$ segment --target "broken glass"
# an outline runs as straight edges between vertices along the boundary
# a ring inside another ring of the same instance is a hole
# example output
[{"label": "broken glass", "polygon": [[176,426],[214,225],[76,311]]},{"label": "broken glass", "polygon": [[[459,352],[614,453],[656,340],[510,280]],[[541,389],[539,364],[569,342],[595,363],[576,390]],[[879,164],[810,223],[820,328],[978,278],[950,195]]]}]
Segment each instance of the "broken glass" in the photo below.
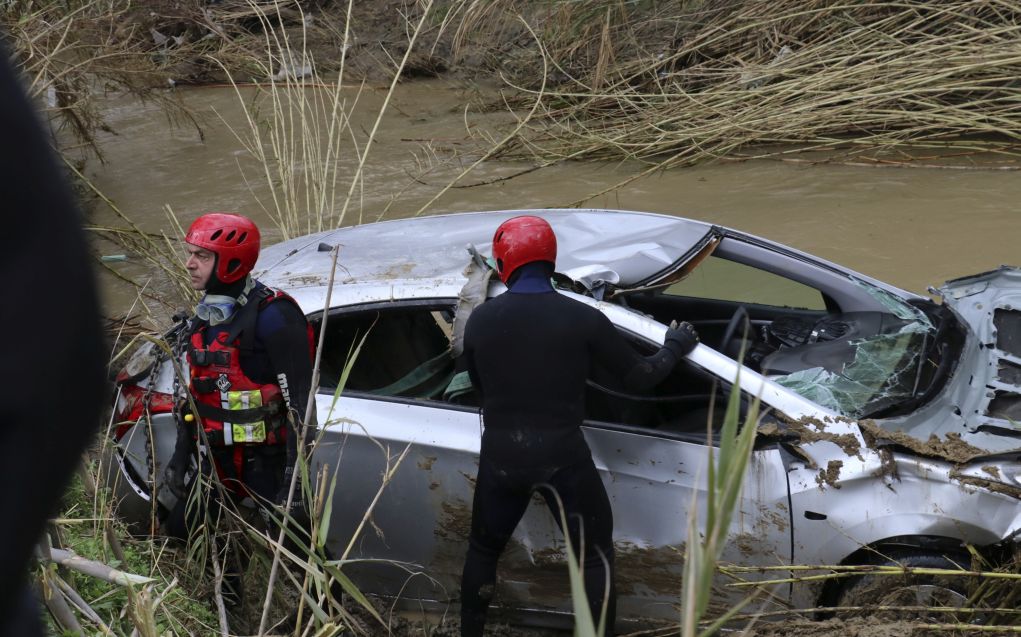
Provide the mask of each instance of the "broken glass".
[{"label": "broken glass", "polygon": [[855,349],[853,360],[837,371],[816,367],[773,378],[775,382],[794,391],[802,396],[849,418],[870,415],[913,396],[927,336],[933,331],[927,317],[925,322],[912,322],[891,333],[872,336],[850,342]]},{"label": "broken glass", "polygon": [[885,290],[868,283],[859,279],[853,279],[854,282],[890,312],[902,320],[909,320],[916,321],[928,328],[932,327],[931,322],[924,312]]}]

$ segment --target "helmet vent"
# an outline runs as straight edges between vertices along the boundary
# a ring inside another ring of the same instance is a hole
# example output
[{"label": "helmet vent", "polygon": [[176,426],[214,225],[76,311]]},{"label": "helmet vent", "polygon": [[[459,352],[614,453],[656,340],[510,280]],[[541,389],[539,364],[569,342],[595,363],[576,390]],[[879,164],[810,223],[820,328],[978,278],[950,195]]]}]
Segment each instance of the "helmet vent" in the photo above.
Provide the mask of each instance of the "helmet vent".
[{"label": "helmet vent", "polygon": [[236,234],[236,230],[231,230],[224,239],[229,242],[233,239]]},{"label": "helmet vent", "polygon": [[504,235],[504,231],[500,231],[497,235],[494,242],[499,243]]},{"label": "helmet vent", "polygon": [[222,229],[218,229],[210,236],[210,240],[214,240],[214,241],[219,238],[223,231]]},{"label": "helmet vent", "polygon": [[228,263],[227,269],[228,273],[232,272],[238,269],[241,265],[241,259],[231,259]]},{"label": "helmet vent", "polygon": [[248,236],[248,232],[242,232],[238,238],[236,244],[240,245],[245,242]]}]

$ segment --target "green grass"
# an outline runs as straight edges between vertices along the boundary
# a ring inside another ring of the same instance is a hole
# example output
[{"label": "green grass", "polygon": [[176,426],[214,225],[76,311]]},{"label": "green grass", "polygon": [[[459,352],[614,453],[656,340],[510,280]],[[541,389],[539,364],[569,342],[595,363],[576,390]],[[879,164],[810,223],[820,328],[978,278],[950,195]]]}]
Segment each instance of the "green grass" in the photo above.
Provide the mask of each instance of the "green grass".
[{"label": "green grass", "polygon": [[[105,492],[101,489],[94,498],[87,491],[77,475],[64,497],[60,513],[51,527],[51,536],[58,537],[54,543],[69,548],[80,556],[132,574],[149,576],[155,579],[154,583],[130,589],[73,571],[60,569],[51,564],[40,564],[33,573],[40,579],[44,570],[56,571],[96,613],[114,634],[130,634],[137,629],[142,634],[206,634],[215,630],[216,619],[208,605],[208,592],[201,582],[191,580],[182,564],[183,554],[160,538],[133,538],[119,521],[110,516]],[[106,538],[105,529],[109,524],[121,545],[123,560],[118,558]],[[103,634],[102,630],[79,613],[78,618],[88,633]],[[145,612],[146,600],[161,599],[155,614]],[[50,629],[56,634],[57,628],[50,618]]]}]

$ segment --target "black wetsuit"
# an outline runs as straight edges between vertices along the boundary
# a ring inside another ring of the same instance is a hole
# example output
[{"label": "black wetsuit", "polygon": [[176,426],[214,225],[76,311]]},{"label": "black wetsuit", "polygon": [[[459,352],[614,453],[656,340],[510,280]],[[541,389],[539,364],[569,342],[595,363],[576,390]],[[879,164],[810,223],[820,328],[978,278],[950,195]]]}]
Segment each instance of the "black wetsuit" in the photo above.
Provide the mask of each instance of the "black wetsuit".
[{"label": "black wetsuit", "polygon": [[474,387],[481,395],[484,430],[467,557],[462,580],[461,634],[466,637],[481,635],[494,586],[497,561],[536,489],[544,496],[559,526],[561,515],[554,490],[562,502],[568,524],[567,533],[576,549],[584,544],[582,560],[586,591],[596,623],[607,599],[607,634],[612,633],[615,614],[613,579],[612,509],[580,428],[584,415],[585,384],[596,365],[622,379],[626,388],[635,392],[650,388],[667,376],[681,355],[672,345],[647,358],[638,355],[601,312],[553,291],[545,265],[533,262],[512,282],[510,291],[481,305],[472,313],[465,330],[465,362]]},{"label": "black wetsuit", "polygon": [[4,227],[0,240],[0,277],[3,281],[5,300],[0,303],[0,330],[5,336],[0,355],[0,487],[6,521],[0,528],[0,635],[43,635],[39,607],[27,585],[30,558],[43,533],[46,520],[58,513],[59,501],[86,447],[95,443],[102,404],[108,394],[104,371],[108,356],[101,329],[99,304],[82,219],[66,179],[67,173],[51,150],[52,134],[45,132],[13,69],[14,59],[0,34],[0,175],[0,214]]}]

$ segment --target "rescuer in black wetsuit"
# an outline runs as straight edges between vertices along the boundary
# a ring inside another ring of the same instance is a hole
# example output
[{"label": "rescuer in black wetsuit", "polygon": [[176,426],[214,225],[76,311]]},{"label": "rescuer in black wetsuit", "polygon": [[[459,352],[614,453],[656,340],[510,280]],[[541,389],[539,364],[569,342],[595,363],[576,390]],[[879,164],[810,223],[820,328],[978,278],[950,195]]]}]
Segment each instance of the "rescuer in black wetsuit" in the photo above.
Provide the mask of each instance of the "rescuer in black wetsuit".
[{"label": "rescuer in black wetsuit", "polygon": [[[291,298],[252,279],[249,274],[258,257],[260,238],[256,225],[244,216],[211,212],[196,219],[185,238],[189,255],[187,266],[193,288],[207,292],[188,325],[189,392],[198,411],[215,469],[228,494],[237,499],[252,497],[268,522],[276,517],[269,507],[284,506],[302,442],[299,438],[312,382],[312,335],[303,312]],[[197,430],[190,403],[181,404],[177,445],[166,474],[168,486],[180,499],[163,524],[168,535],[185,539],[200,522],[206,508],[188,505],[190,488],[184,479],[195,451]],[[235,560],[225,577],[225,601],[237,604],[240,600],[240,569]],[[307,521],[300,486],[295,491],[288,513],[303,523]],[[220,511],[217,505],[208,511],[215,515]],[[206,460],[204,471],[213,469]],[[212,490],[214,504],[218,490]]]},{"label": "rescuer in black wetsuit", "polygon": [[566,533],[577,551],[583,546],[582,564],[587,597],[597,626],[606,601],[606,633],[612,634],[615,617],[611,505],[580,428],[583,419],[585,383],[597,365],[622,379],[627,390],[639,392],[651,388],[666,377],[679,359],[695,348],[699,338],[689,323],[668,330],[665,346],[649,358],[635,352],[604,315],[593,308],[556,293],[550,282],[556,257],[556,240],[550,225],[542,218],[526,216],[505,221],[494,234],[493,253],[501,277],[510,290],[476,308],[466,324],[464,357],[473,386],[480,395],[485,426],[473,505],[472,522],[461,590],[461,636],[480,637],[495,584],[496,566],[500,555],[536,490],[543,495],[557,523],[561,525],[560,498],[567,521]]},{"label": "rescuer in black wetsuit", "polygon": [[0,635],[24,637],[54,633],[60,625],[43,630],[39,604],[28,583],[29,572],[35,582],[37,570],[29,564],[43,534],[46,520],[60,512],[60,500],[85,450],[94,445],[104,396],[108,393],[104,373],[109,347],[103,343],[99,303],[83,221],[62,165],[51,149],[52,133],[43,127],[14,68],[15,60],[0,31],[0,189],[0,219],[4,224],[0,243],[0,274],[6,299],[0,303],[0,330],[5,336],[0,353],[0,477],[5,521],[0,527]]}]

